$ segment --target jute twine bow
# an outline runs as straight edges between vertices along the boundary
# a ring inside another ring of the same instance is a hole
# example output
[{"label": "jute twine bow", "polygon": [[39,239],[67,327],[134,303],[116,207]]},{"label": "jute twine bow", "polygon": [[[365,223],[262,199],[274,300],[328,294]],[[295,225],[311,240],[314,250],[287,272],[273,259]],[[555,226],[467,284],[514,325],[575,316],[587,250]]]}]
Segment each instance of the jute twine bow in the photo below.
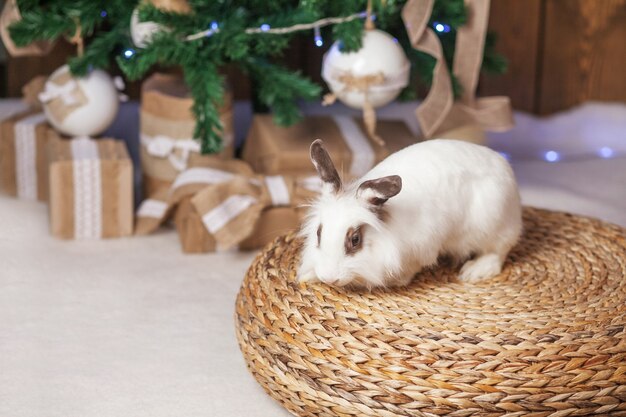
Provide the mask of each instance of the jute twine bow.
[{"label": "jute twine bow", "polygon": [[57,98],[61,99],[64,105],[69,106],[77,105],[78,99],[72,94],[79,87],[74,79],[69,79],[64,84],[60,84],[50,81],[46,82],[43,91],[39,93],[39,99],[42,103],[46,103]]},{"label": "jute twine bow", "polygon": [[[198,141],[190,138],[186,139],[175,139],[162,135],[152,136],[141,134],[141,141],[148,153],[152,156],[162,158],[166,158],[177,171],[184,171],[187,167],[191,152],[200,153],[200,145]],[[175,152],[180,150],[180,156]]]},{"label": "jute twine bow", "polygon": [[[380,146],[384,146],[385,142],[376,132],[376,114],[374,108],[369,100],[368,93],[371,87],[383,85],[386,80],[384,74],[380,73],[361,76],[356,76],[350,73],[345,73],[338,75],[337,80],[344,85],[342,92],[356,91],[360,92],[364,95],[363,106],[363,120],[369,136]],[[333,104],[336,100],[336,95],[332,93],[324,95],[323,105],[328,105]]]},{"label": "jute twine bow", "polygon": [[176,179],[169,190],[163,188],[142,203],[137,211],[136,234],[150,234],[166,221],[172,211],[184,198],[191,197],[192,204],[200,216],[207,230],[214,238],[219,249],[232,248],[245,239],[252,233],[263,210],[268,207],[289,206],[298,206],[315,197],[321,189],[321,183],[317,177],[296,178],[298,177],[255,175],[250,167],[242,161],[231,160],[219,162],[220,166],[191,168],[181,173]]},{"label": "jute twine bow", "polygon": [[506,130],[514,126],[509,98],[502,96],[476,99],[475,95],[482,59],[489,12],[490,0],[464,0],[468,11],[468,19],[466,24],[457,30],[453,72],[462,88],[463,92],[459,100],[455,103],[451,81],[439,39],[427,25],[432,12],[434,0],[408,0],[402,11],[402,17],[410,40],[413,47],[432,56],[436,59],[431,89],[422,104],[417,108],[416,113],[421,129],[426,138],[465,124],[474,123],[487,130],[500,131]]},{"label": "jute twine bow", "polygon": [[66,70],[59,73],[50,78],[46,81],[44,90],[38,94],[38,98],[42,103],[46,103],[46,108],[55,119],[62,122],[67,117],[75,110],[87,104],[90,101],[77,81],[72,76],[66,67]]}]

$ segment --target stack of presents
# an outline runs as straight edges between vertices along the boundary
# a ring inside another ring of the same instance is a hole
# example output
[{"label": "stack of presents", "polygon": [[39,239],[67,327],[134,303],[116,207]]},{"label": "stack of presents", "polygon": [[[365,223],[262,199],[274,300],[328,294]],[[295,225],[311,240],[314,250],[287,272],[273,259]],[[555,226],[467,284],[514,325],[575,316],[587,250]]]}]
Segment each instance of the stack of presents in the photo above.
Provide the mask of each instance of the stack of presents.
[{"label": "stack of presents", "polygon": [[[62,239],[99,239],[151,234],[161,228],[176,227],[183,252],[198,253],[234,248],[251,249],[261,247],[275,238],[298,227],[304,215],[304,205],[316,196],[321,186],[308,156],[310,142],[321,137],[346,177],[357,178],[389,154],[413,143],[417,140],[402,121],[379,121],[378,134],[387,140],[384,146],[369,138],[361,119],[345,116],[310,116],[292,127],[280,127],[274,124],[271,115],[255,115],[239,160],[234,157],[233,102],[228,93],[220,111],[223,128],[223,150],[218,154],[202,155],[198,141],[193,138],[195,120],[191,110],[193,101],[183,81],[175,75],[155,74],[143,83],[140,110],[140,167],[134,167],[124,141],[109,138],[65,137],[48,123],[45,111],[32,99],[30,108],[5,119],[0,123],[0,170],[2,191],[18,198],[47,202],[51,234]],[[133,172],[141,168],[144,198],[136,208],[133,204]]]}]

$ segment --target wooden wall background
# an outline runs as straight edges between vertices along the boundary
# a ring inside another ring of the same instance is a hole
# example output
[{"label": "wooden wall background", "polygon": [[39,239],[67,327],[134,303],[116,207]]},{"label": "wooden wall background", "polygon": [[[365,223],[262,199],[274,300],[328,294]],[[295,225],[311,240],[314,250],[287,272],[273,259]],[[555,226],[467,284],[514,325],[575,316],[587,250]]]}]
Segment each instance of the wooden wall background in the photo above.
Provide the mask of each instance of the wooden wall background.
[{"label": "wooden wall background", "polygon": [[[589,100],[626,102],[626,0],[491,0],[490,28],[498,34],[497,49],[509,60],[509,69],[505,75],[482,77],[479,86],[479,95],[492,95],[501,94],[511,96],[514,108],[542,115],[566,109]],[[10,58],[6,66],[6,92],[8,96],[19,96],[22,86],[35,75],[48,74],[63,63],[67,55],[73,52],[73,47],[65,43],[59,43],[49,56],[44,57]],[[328,46],[315,48],[311,38],[293,44],[288,54],[287,64],[294,68],[300,68],[315,80],[321,81],[320,72],[322,56]],[[250,82],[235,69],[227,69],[236,98],[248,98],[250,94]],[[140,83],[131,83],[129,90],[131,97],[138,97]]]},{"label": "wooden wall background", "polygon": [[479,90],[481,95],[504,94],[510,96],[515,108],[543,115],[566,109],[589,100],[626,102],[626,4],[626,0],[491,0],[490,28],[498,34],[497,49],[509,59],[509,71],[501,76],[482,78]]}]

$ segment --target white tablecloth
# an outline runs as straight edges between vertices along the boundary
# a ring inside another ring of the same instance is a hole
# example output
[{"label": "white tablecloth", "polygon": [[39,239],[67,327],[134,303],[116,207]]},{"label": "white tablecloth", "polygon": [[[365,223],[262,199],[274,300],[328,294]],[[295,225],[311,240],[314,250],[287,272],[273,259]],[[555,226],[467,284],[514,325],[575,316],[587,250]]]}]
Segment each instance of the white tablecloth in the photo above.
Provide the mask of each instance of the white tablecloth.
[{"label": "white tablecloth", "polygon": [[[166,230],[147,237],[91,242],[65,242],[49,237],[45,204],[18,200],[0,195],[0,416],[57,417],[183,416],[250,417],[288,416],[287,412],[267,396],[248,373],[234,337],[234,301],[242,277],[254,254],[250,253],[182,255],[175,232]],[[607,112],[606,107],[590,106],[574,114],[542,121],[518,114],[519,127],[513,132],[490,137],[490,145],[511,155],[525,204],[591,215],[626,226],[626,169],[625,106],[618,105]],[[566,135],[554,125],[572,126],[567,116],[583,122],[587,116],[598,127],[587,126],[589,137],[581,138],[582,130],[570,129]],[[383,115],[410,117],[414,106],[405,105],[384,109]],[[610,146],[620,157],[604,160],[593,156],[594,148]],[[544,148],[558,151],[565,162],[551,163],[540,161]],[[118,123],[113,132],[136,136],[136,127]],[[604,115],[621,114],[607,130]],[[246,120],[247,109],[241,104],[237,120]],[[1,102],[0,113],[15,105],[11,102]],[[237,123],[240,137],[247,122]],[[132,110],[122,117],[132,121]]]}]

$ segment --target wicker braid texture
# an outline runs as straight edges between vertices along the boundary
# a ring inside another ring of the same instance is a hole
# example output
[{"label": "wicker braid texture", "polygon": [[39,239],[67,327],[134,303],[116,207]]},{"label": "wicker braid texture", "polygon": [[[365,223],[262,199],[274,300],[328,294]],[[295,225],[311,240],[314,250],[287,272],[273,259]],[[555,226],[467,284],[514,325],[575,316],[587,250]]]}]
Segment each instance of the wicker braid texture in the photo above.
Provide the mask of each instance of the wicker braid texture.
[{"label": "wicker braid texture", "polygon": [[593,415],[626,416],[626,230],[595,220],[556,212],[527,208],[524,213],[524,237],[511,253],[502,274],[481,284],[462,284],[456,280],[457,268],[441,267],[421,273],[407,289],[364,291],[332,288],[323,284],[298,284],[295,280],[300,244],[293,235],[278,239],[256,258],[245,278],[236,303],[237,336],[248,367],[265,391],[297,416],[513,416],[550,417]]}]

